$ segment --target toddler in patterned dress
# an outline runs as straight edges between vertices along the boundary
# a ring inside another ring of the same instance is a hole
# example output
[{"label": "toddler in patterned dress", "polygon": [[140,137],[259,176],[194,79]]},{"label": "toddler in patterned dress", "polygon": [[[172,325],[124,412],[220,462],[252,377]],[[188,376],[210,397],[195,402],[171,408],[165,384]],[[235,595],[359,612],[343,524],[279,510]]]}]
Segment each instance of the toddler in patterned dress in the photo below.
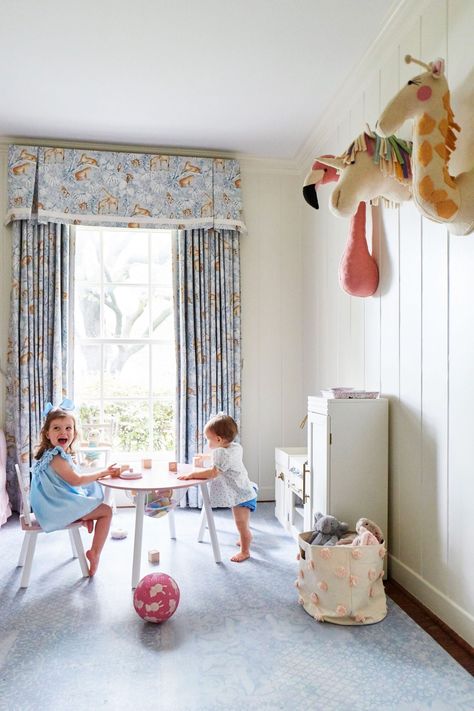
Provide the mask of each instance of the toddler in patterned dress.
[{"label": "toddler in patterned dress", "polygon": [[31,484],[30,499],[31,506],[37,520],[46,533],[63,528],[73,522],[81,520],[87,528],[89,533],[94,532],[91,548],[86,553],[89,564],[89,575],[93,576],[97,570],[101,552],[109,530],[112,513],[111,507],[103,502],[103,494],[101,486],[97,483],[99,479],[109,475],[118,477],[121,468],[112,465],[107,469],[86,474],[78,473],[72,456],[73,445],[77,435],[74,417],[60,408],[53,408],[48,411],[40,433],[40,441],[35,457]]},{"label": "toddler in patterned dress", "polygon": [[180,479],[209,479],[209,494],[212,507],[230,507],[240,536],[238,543],[241,551],[230,559],[234,562],[242,562],[250,557],[250,545],[252,538],[249,525],[250,519],[250,512],[256,510],[257,503],[256,496],[257,488],[250,480],[242,458],[242,446],[234,441],[238,431],[237,425],[231,416],[224,414],[218,414],[207,422],[204,429],[204,433],[210,450],[212,454],[212,466],[207,469],[192,472],[187,475],[179,475]]}]

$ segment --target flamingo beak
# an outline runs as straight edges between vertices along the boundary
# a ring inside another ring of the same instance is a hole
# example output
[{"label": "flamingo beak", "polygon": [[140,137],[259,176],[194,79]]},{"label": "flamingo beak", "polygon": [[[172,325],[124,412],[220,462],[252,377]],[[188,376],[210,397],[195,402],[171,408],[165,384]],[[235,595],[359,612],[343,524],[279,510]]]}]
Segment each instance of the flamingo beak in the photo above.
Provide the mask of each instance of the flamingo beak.
[{"label": "flamingo beak", "polygon": [[320,169],[316,169],[309,172],[304,182],[303,189],[303,196],[305,200],[309,205],[315,209],[319,209],[319,206],[316,189],[317,186],[324,176],[324,170]]}]

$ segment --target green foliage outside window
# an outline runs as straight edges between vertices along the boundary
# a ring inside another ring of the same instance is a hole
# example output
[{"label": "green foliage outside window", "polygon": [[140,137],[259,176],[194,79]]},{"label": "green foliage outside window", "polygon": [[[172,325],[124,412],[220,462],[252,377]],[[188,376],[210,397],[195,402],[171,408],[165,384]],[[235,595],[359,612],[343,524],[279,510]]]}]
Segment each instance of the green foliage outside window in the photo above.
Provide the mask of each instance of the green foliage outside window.
[{"label": "green foliage outside window", "polygon": [[[148,402],[122,401],[105,403],[103,421],[107,422],[113,418],[117,423],[117,427],[114,445],[116,449],[129,452],[158,451],[165,451],[174,450],[175,445],[174,436],[174,412],[173,404],[169,402],[157,401],[153,402],[153,446],[150,448],[148,422]],[[79,415],[80,423],[91,423],[100,421],[100,410],[98,406],[82,404],[79,409]]]}]

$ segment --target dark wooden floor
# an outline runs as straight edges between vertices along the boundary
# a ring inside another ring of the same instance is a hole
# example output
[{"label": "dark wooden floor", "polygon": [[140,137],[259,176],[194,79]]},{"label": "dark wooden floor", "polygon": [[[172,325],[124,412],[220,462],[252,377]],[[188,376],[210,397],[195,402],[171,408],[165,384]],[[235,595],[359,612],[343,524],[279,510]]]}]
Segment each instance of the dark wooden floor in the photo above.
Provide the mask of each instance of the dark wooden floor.
[{"label": "dark wooden floor", "polygon": [[385,589],[388,596],[401,608],[421,627],[434,639],[462,666],[474,676],[474,648],[461,638],[431,612],[420,603],[394,580],[390,579],[385,582]]}]

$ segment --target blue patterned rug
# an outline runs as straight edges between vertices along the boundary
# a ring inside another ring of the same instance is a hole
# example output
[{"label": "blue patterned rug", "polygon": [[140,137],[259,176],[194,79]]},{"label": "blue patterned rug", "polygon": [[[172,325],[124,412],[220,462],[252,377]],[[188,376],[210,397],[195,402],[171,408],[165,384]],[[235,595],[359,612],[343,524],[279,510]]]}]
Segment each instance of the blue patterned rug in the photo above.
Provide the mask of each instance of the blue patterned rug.
[{"label": "blue patterned rug", "polygon": [[[295,542],[285,534],[273,516],[274,504],[261,504],[252,519],[254,537],[253,558],[240,565],[228,562],[237,541],[230,511],[215,511],[224,564],[215,565],[210,544],[196,542],[199,514],[195,509],[176,511],[177,541],[170,541],[166,517],[159,520],[145,519],[142,573],[164,571],[176,579],[182,592],[179,606],[173,617],[161,626],[143,622],[133,610],[130,587],[133,534],[133,510],[120,510],[115,523],[130,530],[128,539],[107,542],[96,578],[90,581],[79,578],[79,563],[71,560],[68,536],[63,532],[39,536],[30,585],[26,591],[19,590],[20,570],[15,567],[22,540],[17,521],[12,517],[0,531],[1,566],[0,651],[0,706],[9,711],[97,711],[134,711],[144,706],[162,711],[292,711],[296,709],[316,711],[433,709],[474,710],[474,679],[390,600],[387,619],[373,626],[345,627],[315,622],[298,604],[294,583],[297,571]],[[161,565],[148,565],[146,551],[151,548],[160,548]]]}]

